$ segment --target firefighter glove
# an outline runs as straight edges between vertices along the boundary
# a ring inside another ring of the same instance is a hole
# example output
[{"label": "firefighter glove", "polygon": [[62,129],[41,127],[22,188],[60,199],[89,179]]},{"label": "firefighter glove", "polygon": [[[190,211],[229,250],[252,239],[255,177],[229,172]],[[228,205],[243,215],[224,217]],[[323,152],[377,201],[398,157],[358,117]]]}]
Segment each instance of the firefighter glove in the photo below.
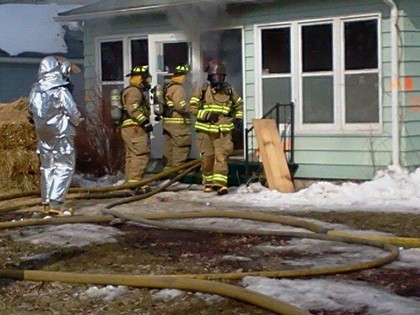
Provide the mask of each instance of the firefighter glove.
[{"label": "firefighter glove", "polygon": [[236,119],[234,122],[235,130],[237,130],[242,131],[243,129],[243,120],[241,119]]},{"label": "firefighter glove", "polygon": [[217,123],[219,119],[219,116],[215,113],[211,113],[207,114],[206,118],[207,118],[206,120],[212,123]]},{"label": "firefighter glove", "polygon": [[171,118],[173,117],[174,109],[173,107],[166,107],[164,113],[164,117]]},{"label": "firefighter glove", "polygon": [[153,131],[153,127],[149,120],[148,119],[144,121],[141,125],[141,126],[146,132],[150,132]]}]

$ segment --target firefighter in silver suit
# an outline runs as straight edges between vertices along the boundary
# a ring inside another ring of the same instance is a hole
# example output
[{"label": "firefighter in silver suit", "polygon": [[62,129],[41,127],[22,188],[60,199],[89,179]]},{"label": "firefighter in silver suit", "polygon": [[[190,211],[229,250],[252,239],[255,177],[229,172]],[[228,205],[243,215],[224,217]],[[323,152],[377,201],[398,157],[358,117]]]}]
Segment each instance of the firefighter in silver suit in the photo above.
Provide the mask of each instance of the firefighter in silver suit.
[{"label": "firefighter in silver suit", "polygon": [[81,115],[70,91],[70,73],[80,71],[78,67],[61,57],[48,56],[42,59],[38,71],[37,82],[33,85],[29,97],[29,111],[35,125],[37,137],[37,152],[40,158],[41,186],[41,196],[44,213],[57,215],[64,214],[67,209],[64,207],[65,197],[68,191],[75,169],[75,156],[74,139],[76,132],[76,128],[82,120]]}]

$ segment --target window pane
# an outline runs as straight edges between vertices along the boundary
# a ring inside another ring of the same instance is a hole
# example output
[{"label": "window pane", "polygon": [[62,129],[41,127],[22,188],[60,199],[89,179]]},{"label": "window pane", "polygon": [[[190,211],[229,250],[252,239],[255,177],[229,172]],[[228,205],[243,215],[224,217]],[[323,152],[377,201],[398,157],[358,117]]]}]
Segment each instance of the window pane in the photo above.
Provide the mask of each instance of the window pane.
[{"label": "window pane", "polygon": [[317,77],[307,77],[303,78],[303,123],[333,123],[334,119],[333,106],[333,76],[325,76]]},{"label": "window pane", "polygon": [[263,114],[265,114],[274,107],[276,103],[287,104],[291,102],[291,78],[267,78],[263,80]]},{"label": "window pane", "polygon": [[122,41],[117,41],[115,42],[107,42],[101,43],[101,61],[102,81],[123,81],[123,66]]},{"label": "window pane", "polygon": [[148,60],[148,40],[144,39],[139,39],[141,40],[132,40],[131,43],[131,63],[133,67],[138,66],[144,65],[148,65],[149,61]]},{"label": "window pane", "polygon": [[163,43],[164,61],[164,66],[163,71],[172,72],[177,65],[184,64],[189,64],[189,47],[188,43],[184,42],[178,43]]},{"label": "window pane", "polygon": [[262,66],[264,74],[273,73],[290,73],[290,28],[280,28],[278,29],[270,29],[262,31]]},{"label": "window pane", "polygon": [[378,68],[378,54],[377,31],[377,20],[365,21],[349,22],[345,23],[345,62],[346,70],[367,69]]},{"label": "window pane", "polygon": [[303,72],[326,71],[331,71],[333,63],[332,60],[333,55],[332,50],[332,24],[327,24],[325,25],[320,25],[306,26],[302,27],[302,40],[303,52],[302,56],[303,60]]},{"label": "window pane", "polygon": [[350,75],[346,75],[346,81],[345,85],[346,89],[346,123],[375,123],[379,122],[379,107],[378,84],[378,74],[354,74]]}]

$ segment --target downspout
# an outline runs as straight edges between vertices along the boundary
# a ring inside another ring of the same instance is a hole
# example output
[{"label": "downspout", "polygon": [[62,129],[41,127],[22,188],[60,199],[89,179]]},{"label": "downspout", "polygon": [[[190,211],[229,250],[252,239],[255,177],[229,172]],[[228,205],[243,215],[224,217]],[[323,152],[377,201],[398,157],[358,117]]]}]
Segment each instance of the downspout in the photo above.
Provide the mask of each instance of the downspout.
[{"label": "downspout", "polygon": [[393,166],[400,166],[400,145],[399,122],[399,76],[399,71],[398,40],[398,8],[394,0],[382,0],[390,7],[390,11],[391,53],[391,104],[392,126],[392,162]]}]

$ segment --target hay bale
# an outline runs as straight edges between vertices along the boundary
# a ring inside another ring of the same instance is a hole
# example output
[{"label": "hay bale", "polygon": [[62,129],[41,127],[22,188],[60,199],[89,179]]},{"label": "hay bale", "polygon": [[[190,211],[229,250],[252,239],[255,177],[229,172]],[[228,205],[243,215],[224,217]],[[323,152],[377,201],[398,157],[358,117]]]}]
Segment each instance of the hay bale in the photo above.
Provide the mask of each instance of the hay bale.
[{"label": "hay bale", "polygon": [[0,191],[4,192],[15,191],[28,191],[38,189],[40,181],[39,164],[38,156],[34,151],[30,151],[22,148],[15,148],[13,149],[0,151]]},{"label": "hay bale", "polygon": [[27,121],[29,100],[26,98],[21,98],[11,103],[0,104],[0,186],[0,192],[21,191],[29,191],[39,189],[40,178],[38,157],[35,152],[36,144],[36,134],[34,126]]},{"label": "hay bale", "polygon": [[[0,150],[7,150],[19,147],[34,151],[36,148],[36,134],[34,126],[28,123],[2,123],[0,126]],[[1,112],[0,114],[0,120],[1,118]]]}]

